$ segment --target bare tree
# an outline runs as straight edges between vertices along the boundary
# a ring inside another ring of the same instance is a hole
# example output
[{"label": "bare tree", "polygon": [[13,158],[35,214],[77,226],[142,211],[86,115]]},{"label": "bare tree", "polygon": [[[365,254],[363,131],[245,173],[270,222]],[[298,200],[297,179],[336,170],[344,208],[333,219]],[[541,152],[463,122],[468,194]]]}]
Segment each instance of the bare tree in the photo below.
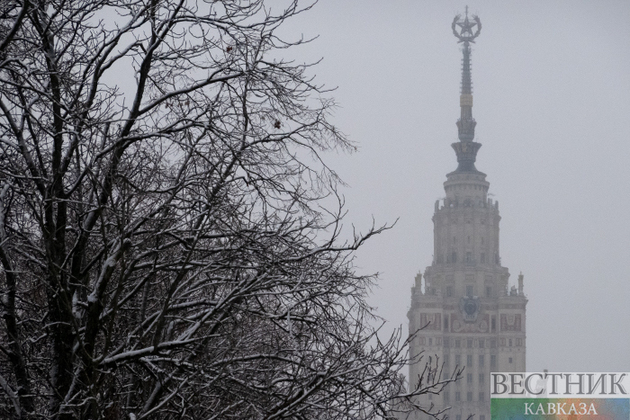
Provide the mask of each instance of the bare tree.
[{"label": "bare tree", "polygon": [[[426,387],[403,394],[398,372],[405,366],[404,340],[398,336],[381,343],[368,322],[372,315],[364,297],[374,278],[355,274],[352,252],[381,227],[347,242],[339,241],[343,208],[336,174],[320,159],[323,150],[354,148],[326,118],[334,104],[307,74],[309,66],[282,59],[283,51],[304,41],[287,42],[276,35],[279,26],[291,17],[308,10],[295,1],[273,2],[274,10],[262,1],[116,0],[7,1],[0,5],[0,278],[3,323],[0,332],[0,415],[5,418],[255,419],[368,418],[387,415],[396,398],[409,401]],[[443,378],[429,379],[439,386]]]}]

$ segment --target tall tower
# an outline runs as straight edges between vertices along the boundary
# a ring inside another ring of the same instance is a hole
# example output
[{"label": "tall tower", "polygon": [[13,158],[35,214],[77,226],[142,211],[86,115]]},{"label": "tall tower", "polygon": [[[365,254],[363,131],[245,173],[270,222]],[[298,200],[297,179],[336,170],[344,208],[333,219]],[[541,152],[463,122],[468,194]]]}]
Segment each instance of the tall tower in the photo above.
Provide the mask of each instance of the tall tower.
[{"label": "tall tower", "polygon": [[[425,404],[433,404],[437,409],[451,407],[447,417],[452,420],[462,420],[475,413],[474,420],[490,420],[490,372],[526,371],[526,298],[523,292],[523,275],[518,276],[518,285],[508,290],[509,270],[501,265],[499,242],[499,203],[488,198],[489,183],[485,174],[475,168],[476,155],[482,144],[474,141],[476,123],[472,115],[471,44],[480,33],[481,23],[477,16],[468,17],[467,8],[465,17],[456,16],[452,24],[453,32],[462,46],[463,58],[460,102],[461,114],[457,122],[459,141],[452,144],[458,163],[456,170],[448,174],[444,186],[446,198],[435,203],[434,224],[434,258],[431,265],[426,268],[423,282],[421,273],[417,275],[412,292],[411,307],[408,313],[410,333],[420,330],[410,349],[412,355],[436,356],[444,365],[444,372],[451,372],[458,367],[464,367],[463,378],[444,389],[440,395],[423,396]],[[410,385],[414,387],[424,368],[424,362],[410,366]],[[416,412],[415,419],[427,418]]]}]

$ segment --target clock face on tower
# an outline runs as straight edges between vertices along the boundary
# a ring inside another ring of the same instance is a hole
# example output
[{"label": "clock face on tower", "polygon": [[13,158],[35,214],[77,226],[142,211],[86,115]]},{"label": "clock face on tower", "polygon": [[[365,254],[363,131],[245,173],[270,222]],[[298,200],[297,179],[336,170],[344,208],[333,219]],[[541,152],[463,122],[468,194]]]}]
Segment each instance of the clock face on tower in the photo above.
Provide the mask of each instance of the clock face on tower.
[{"label": "clock face on tower", "polygon": [[461,297],[459,307],[465,322],[475,322],[478,316],[480,308],[478,297],[467,297]]}]

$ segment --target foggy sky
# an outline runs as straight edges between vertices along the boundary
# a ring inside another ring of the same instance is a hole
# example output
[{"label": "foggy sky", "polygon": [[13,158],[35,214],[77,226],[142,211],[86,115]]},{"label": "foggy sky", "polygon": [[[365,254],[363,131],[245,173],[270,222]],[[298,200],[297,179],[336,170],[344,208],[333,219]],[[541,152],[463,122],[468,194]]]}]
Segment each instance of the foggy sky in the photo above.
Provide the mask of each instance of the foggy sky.
[{"label": "foggy sky", "polygon": [[[502,264],[510,269],[512,285],[522,270],[527,298],[527,368],[531,371],[630,371],[630,76],[630,1],[540,0],[501,2],[495,0],[469,2],[470,11],[479,15],[483,28],[472,51],[473,111],[477,124],[475,140],[483,144],[478,154],[476,168],[487,174],[492,198],[500,202]],[[345,225],[367,231],[374,217],[378,223],[398,222],[393,229],[375,238],[357,253],[361,273],[380,272],[380,281],[370,300],[391,329],[401,324],[407,332],[407,313],[414,276],[432,262],[434,201],[444,196],[445,175],[456,168],[456,158],[450,144],[457,140],[461,50],[449,27],[456,13],[463,13],[466,1],[355,1],[321,0],[317,6],[286,27],[285,34],[320,37],[293,55],[302,61],[324,60],[313,71],[319,82],[338,89],[332,94],[340,104],[332,121],[360,147],[359,154],[329,154],[328,161],[350,186],[343,190],[349,212]]]}]

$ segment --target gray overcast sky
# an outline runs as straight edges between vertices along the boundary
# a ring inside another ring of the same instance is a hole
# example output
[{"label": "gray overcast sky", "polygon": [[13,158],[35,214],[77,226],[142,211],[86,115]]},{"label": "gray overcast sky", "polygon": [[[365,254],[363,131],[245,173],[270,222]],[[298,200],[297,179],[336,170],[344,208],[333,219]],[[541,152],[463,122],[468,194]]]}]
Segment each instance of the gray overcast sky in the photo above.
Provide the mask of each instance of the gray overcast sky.
[{"label": "gray overcast sky", "polygon": [[[578,371],[630,371],[630,2],[626,0],[561,0],[493,1],[468,2],[471,12],[479,15],[484,26],[473,50],[474,117],[477,121],[476,140],[484,145],[478,153],[477,168],[488,175],[494,199],[500,201],[502,264],[510,269],[512,283],[521,270],[525,276],[525,291],[529,300],[527,316],[527,370]],[[325,59],[314,71],[319,82],[339,89],[333,93],[340,105],[333,120],[361,149],[351,156],[330,154],[329,161],[350,187],[344,189],[349,213],[347,221],[366,231],[373,217],[379,222],[399,221],[395,228],[374,239],[359,251],[357,262],[363,272],[381,272],[381,280],[371,300],[391,328],[402,324],[405,330],[414,275],[432,262],[433,242],[432,214],[435,200],[444,196],[445,175],[456,168],[456,159],[450,144],[458,139],[455,122],[459,114],[460,48],[449,27],[456,13],[464,11],[466,1],[355,1],[321,0],[315,8],[287,26],[286,34],[320,37],[297,53],[300,60]]]}]

